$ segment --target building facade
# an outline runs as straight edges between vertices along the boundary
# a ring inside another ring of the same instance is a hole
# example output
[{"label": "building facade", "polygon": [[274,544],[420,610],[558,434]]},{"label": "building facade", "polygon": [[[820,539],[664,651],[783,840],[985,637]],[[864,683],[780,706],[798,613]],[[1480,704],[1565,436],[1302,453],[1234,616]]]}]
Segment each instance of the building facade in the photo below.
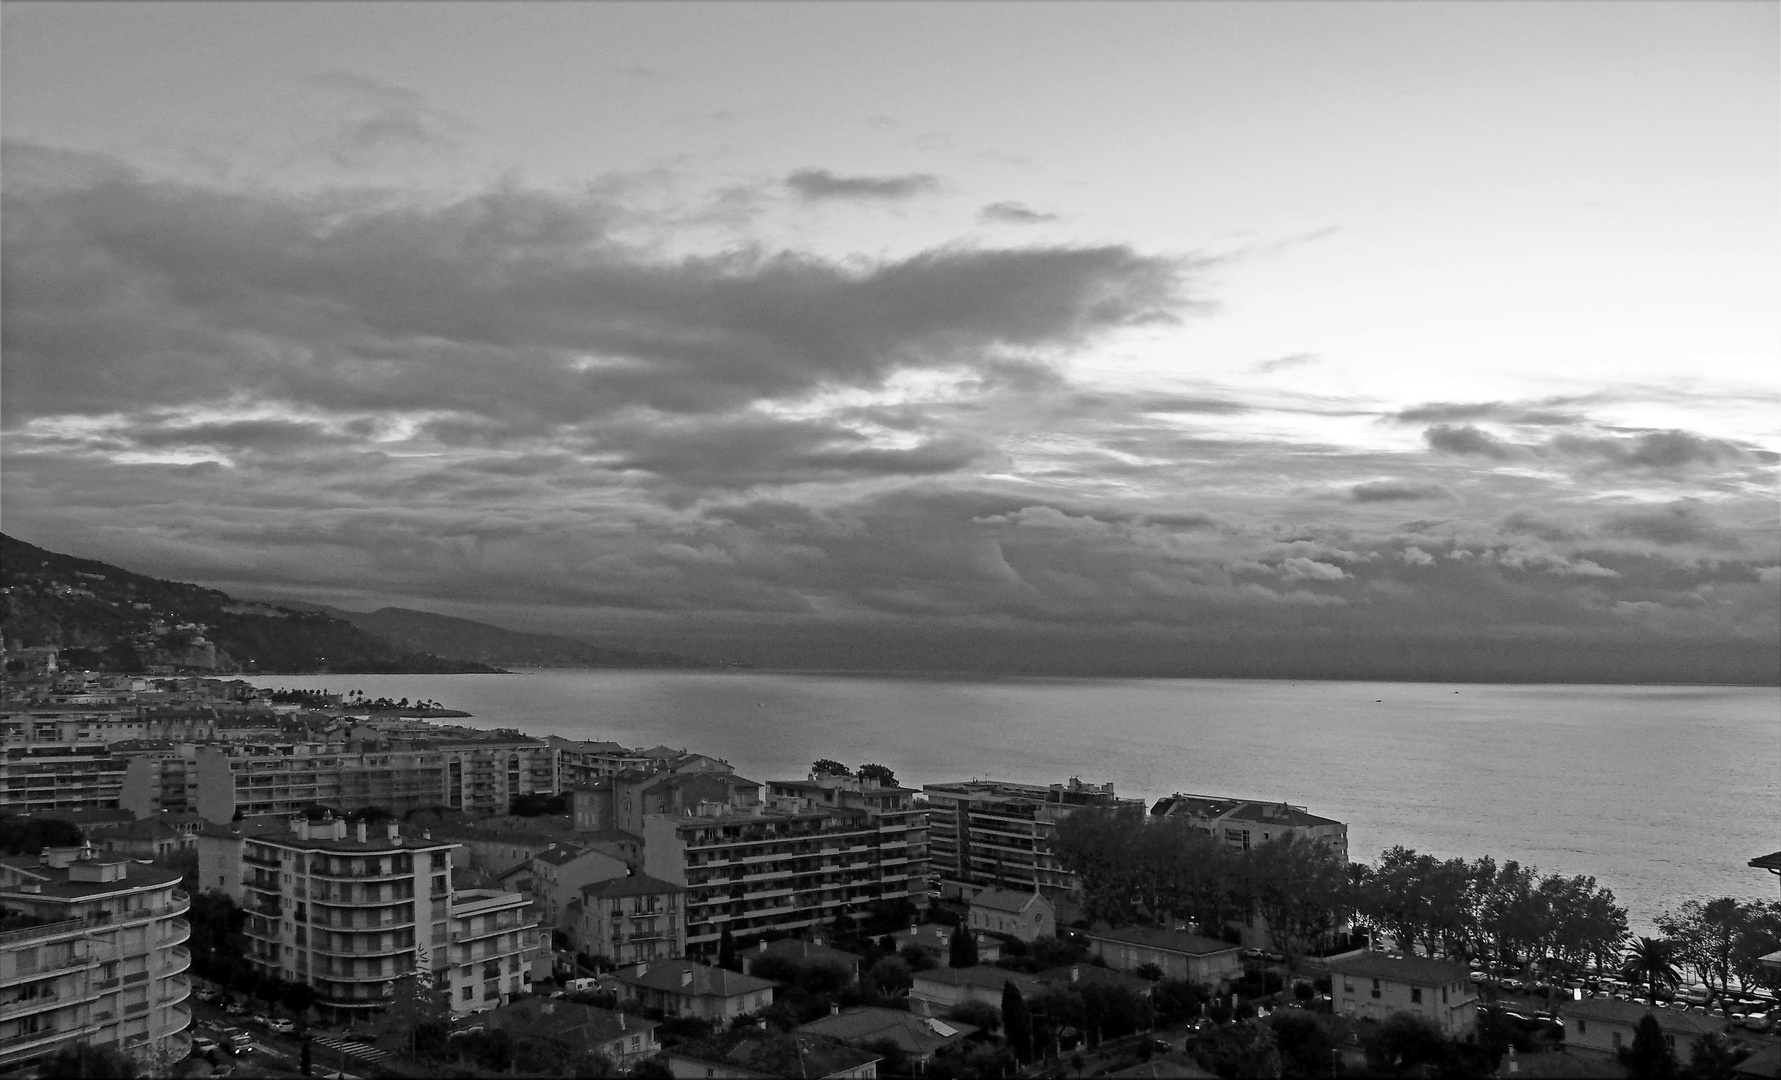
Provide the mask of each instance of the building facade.
[{"label": "building facade", "polygon": [[0,811],[16,813],[57,812],[86,809],[117,809],[120,804],[126,761],[101,743],[73,744],[50,743],[7,746],[0,754]]},{"label": "building facade", "polygon": [[569,934],[573,948],[619,965],[685,956],[686,949],[685,886],[639,874],[591,883],[580,888],[580,898],[569,905]]},{"label": "building facade", "polygon": [[1041,891],[1054,905],[1080,891],[1079,883],[1059,862],[1050,845],[1058,821],[1079,808],[1141,807],[1141,801],[1118,799],[1110,785],[1085,784],[1073,777],[1068,783],[1045,786],[986,780],[924,786],[932,867],[943,898],[966,899],[984,886],[999,886],[1023,892]]},{"label": "building facade", "polygon": [[1153,963],[1167,979],[1183,980],[1202,986],[1210,987],[1241,977],[1242,971],[1239,946],[1183,932],[1140,927],[1126,927],[1117,929],[1098,928],[1087,933],[1091,953],[1116,971],[1133,973]]},{"label": "building facade", "polygon": [[146,1069],[161,1069],[186,1056],[190,1048],[189,965],[189,897],[178,888],[179,874],[124,858],[95,856],[88,850],[67,848],[47,850],[46,855],[0,859],[0,1071],[11,1070],[77,1043],[112,1047],[133,1057]]},{"label": "building facade", "polygon": [[981,890],[971,898],[967,913],[967,924],[972,931],[1007,935],[1029,943],[1041,937],[1056,937],[1056,909],[1041,893],[1016,891],[991,887]]},{"label": "building facade", "polygon": [[1177,794],[1160,799],[1150,810],[1152,821],[1179,821],[1242,851],[1275,840],[1304,840],[1324,846],[1346,867],[1348,860],[1347,824],[1308,813],[1307,807],[1281,803]]},{"label": "building facade", "polygon": [[313,986],[320,1004],[347,1015],[381,1008],[393,993],[395,980],[417,973],[448,994],[455,1014],[501,1005],[531,981],[531,962],[538,950],[537,920],[528,910],[528,899],[521,893],[452,889],[451,843],[401,836],[394,823],[376,830],[335,819],[312,822],[297,817],[284,831],[269,827],[232,834],[211,833],[200,836],[200,880],[234,886],[246,912],[247,957],[259,973]]},{"label": "building facade", "polygon": [[1448,1038],[1469,1038],[1474,1034],[1478,997],[1466,966],[1445,961],[1367,951],[1332,958],[1328,964],[1332,980],[1332,1000],[1335,1013],[1350,1017],[1380,1019],[1397,1012],[1408,1012],[1431,1020]]},{"label": "building facade", "polygon": [[[654,877],[685,886],[688,954],[713,954],[725,928],[736,938],[793,933],[863,912],[870,905],[881,902],[923,902],[926,889],[927,846],[925,820],[905,788],[871,793],[889,806],[844,805],[841,794],[829,805],[794,795],[776,795],[770,803],[701,801],[683,806],[677,814],[655,813],[643,818],[644,871]],[[738,784],[729,790],[737,794],[756,790]]]}]

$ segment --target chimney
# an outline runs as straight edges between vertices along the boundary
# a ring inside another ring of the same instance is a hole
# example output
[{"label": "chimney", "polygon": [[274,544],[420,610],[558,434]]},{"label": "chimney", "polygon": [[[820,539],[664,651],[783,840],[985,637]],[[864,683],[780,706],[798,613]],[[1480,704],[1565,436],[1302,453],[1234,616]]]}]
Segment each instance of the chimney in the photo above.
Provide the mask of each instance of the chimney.
[{"label": "chimney", "polygon": [[337,840],[344,840],[346,837],[346,823],[344,818],[334,818],[332,822],[333,828],[333,839]]},{"label": "chimney", "polygon": [[618,1021],[621,1031],[626,1030],[626,1019],[625,1014],[621,1009],[618,1013]]},{"label": "chimney", "polygon": [[387,839],[392,842],[398,841],[399,836],[399,827],[397,822],[393,820],[387,823]]},{"label": "chimney", "polygon": [[838,1016],[840,1013],[840,1008],[838,1002],[831,1002],[830,1011],[830,1016]]},{"label": "chimney", "polygon": [[356,824],[356,841],[361,844],[367,843],[367,824],[363,819]]},{"label": "chimney", "polygon": [[765,953],[768,947],[768,943],[764,940],[762,940],[757,943],[757,953]]},{"label": "chimney", "polygon": [[1079,965],[1072,965],[1070,973],[1070,981],[1073,983],[1079,982],[1081,971]]},{"label": "chimney", "polygon": [[680,976],[680,985],[683,987],[690,987],[693,981],[693,972],[690,967],[681,971]]},{"label": "chimney", "polygon": [[648,966],[646,961],[638,961],[636,968],[636,977],[640,978],[646,975],[648,970]]}]

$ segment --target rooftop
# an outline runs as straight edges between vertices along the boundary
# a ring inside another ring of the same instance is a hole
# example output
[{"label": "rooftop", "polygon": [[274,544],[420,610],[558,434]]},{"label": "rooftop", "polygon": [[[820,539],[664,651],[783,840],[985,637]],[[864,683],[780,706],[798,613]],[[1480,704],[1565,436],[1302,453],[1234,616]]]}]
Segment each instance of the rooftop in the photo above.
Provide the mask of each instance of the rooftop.
[{"label": "rooftop", "polygon": [[1010,981],[1024,995],[1030,996],[1046,987],[1034,977],[990,965],[980,965],[964,968],[934,968],[914,973],[913,977],[916,982],[926,981],[943,985],[960,986],[974,986],[999,990]]},{"label": "rooftop", "polygon": [[[721,968],[707,966],[690,959],[668,959],[651,961],[622,969],[615,976],[621,984],[691,996],[733,997],[775,987],[773,982]],[[690,972],[690,981],[682,981]]]},{"label": "rooftop", "polygon": [[1781,874],[1781,850],[1773,853],[1755,858],[1749,861],[1748,865],[1754,868],[1767,869]]},{"label": "rooftop", "polygon": [[[50,866],[35,856],[0,857],[0,865],[6,868],[6,876],[22,883],[0,886],[0,892],[18,899],[53,901],[73,901],[138,889],[161,888],[178,884],[182,877],[181,873],[119,857],[102,857],[78,860],[69,867]],[[117,874],[113,880],[76,880],[75,874]],[[35,886],[27,893],[23,885]]]},{"label": "rooftop", "polygon": [[1050,902],[1036,892],[1026,892],[996,887],[990,887],[982,890],[970,899],[971,907],[980,907],[1019,914],[1024,912],[1036,902],[1044,907],[1051,907]]},{"label": "rooftop", "polygon": [[593,1046],[629,1036],[643,1034],[658,1026],[656,1022],[637,1016],[568,1001],[529,998],[520,1000],[468,1019],[492,1030],[501,1030],[527,1038],[544,1038],[576,1046]]},{"label": "rooftop", "polygon": [[596,898],[616,898],[620,897],[685,892],[684,886],[641,874],[634,874],[629,876],[594,883],[581,887],[580,892],[585,896]]},{"label": "rooftop", "polygon": [[1331,971],[1368,978],[1380,978],[1417,986],[1431,987],[1456,982],[1470,989],[1469,970],[1466,965],[1449,961],[1368,951],[1351,955],[1332,957],[1327,964]]},{"label": "rooftop", "polygon": [[1635,1001],[1621,1001],[1605,997],[1596,997],[1562,1003],[1559,1010],[1561,1016],[1622,1023],[1633,1027],[1647,1014],[1653,1015],[1664,1030],[1672,1033],[1683,1032],[1693,1035],[1722,1031],[1726,1025],[1722,1019],[1714,1015],[1675,1008],[1659,1008]]},{"label": "rooftop", "polygon": [[674,1056],[726,1066],[726,1076],[803,1077],[818,1080],[854,1070],[881,1059],[878,1055],[807,1032],[792,1033],[745,1031],[687,1043],[668,1052]]},{"label": "rooftop", "polygon": [[906,1011],[875,1007],[861,1007],[826,1016],[800,1026],[795,1031],[820,1035],[843,1043],[862,1044],[889,1041],[907,1054],[925,1057],[940,1047],[959,1042],[978,1030],[975,1026],[955,1021],[918,1017]]},{"label": "rooftop", "polygon": [[1120,942],[1166,951],[1199,956],[1238,951],[1239,946],[1186,932],[1143,927],[1125,927],[1114,929],[1098,927],[1087,932],[1090,939]]},{"label": "rooftop", "polygon": [[851,970],[860,963],[861,957],[846,951],[815,943],[799,938],[788,938],[768,943],[764,943],[746,954],[748,959],[767,957],[791,960],[800,963],[814,962],[834,964]]}]

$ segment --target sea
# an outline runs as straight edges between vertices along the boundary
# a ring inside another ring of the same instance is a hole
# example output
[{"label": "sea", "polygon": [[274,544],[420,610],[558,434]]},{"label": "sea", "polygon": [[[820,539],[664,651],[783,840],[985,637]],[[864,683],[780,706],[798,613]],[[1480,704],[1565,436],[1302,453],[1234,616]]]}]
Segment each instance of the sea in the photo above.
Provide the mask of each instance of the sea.
[{"label": "sea", "polygon": [[1748,860],[1781,848],[1781,689],[1675,686],[1487,685],[1257,680],[985,678],[695,671],[550,669],[503,675],[337,675],[256,677],[255,684],[430,700],[474,714],[464,725],[644,747],[663,744],[721,757],[752,780],[801,778],[817,758],[888,765],[905,786],[981,778],[1048,784],[1079,778],[1149,802],[1175,792],[1283,801],[1349,824],[1350,858],[1363,862],[1396,845],[1447,857],[1512,859],[1547,872],[1593,876],[1627,908],[1634,931],[1650,933],[1661,911],[1691,897],[1781,898],[1779,880]]}]

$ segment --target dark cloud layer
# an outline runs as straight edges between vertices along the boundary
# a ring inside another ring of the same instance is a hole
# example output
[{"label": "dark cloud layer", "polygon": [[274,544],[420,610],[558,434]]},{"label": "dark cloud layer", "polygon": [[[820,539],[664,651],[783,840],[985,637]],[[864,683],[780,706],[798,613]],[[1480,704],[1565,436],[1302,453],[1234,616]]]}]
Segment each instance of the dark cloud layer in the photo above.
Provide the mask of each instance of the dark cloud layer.
[{"label": "dark cloud layer", "polygon": [[[747,245],[695,253],[636,240],[636,210],[600,186],[572,195],[504,187],[449,201],[360,189],[299,194],[165,182],[105,159],[9,145],[3,214],[5,501],[7,528],[33,543],[255,594],[416,607],[765,663],[1123,673],[1521,677],[1610,677],[1677,677],[1671,660],[1717,642],[1699,677],[1772,680],[1781,616],[1781,553],[1772,452],[1704,432],[1613,428],[1588,416],[1594,398],[1382,407],[1222,385],[1184,369],[1165,385],[1090,385],[1073,376],[1120,334],[1208,311],[1199,261],[1120,245],[941,246],[897,256],[847,260]],[[1275,433],[1273,419],[1377,426],[1422,424],[1423,445],[1360,446]],[[896,178],[824,177],[822,184],[892,183],[844,197],[894,198]]]},{"label": "dark cloud layer", "polygon": [[792,172],[785,179],[786,186],[807,201],[834,200],[902,200],[936,191],[939,185],[936,177],[926,174],[908,174],[889,176],[841,176],[826,169],[808,168]]}]

